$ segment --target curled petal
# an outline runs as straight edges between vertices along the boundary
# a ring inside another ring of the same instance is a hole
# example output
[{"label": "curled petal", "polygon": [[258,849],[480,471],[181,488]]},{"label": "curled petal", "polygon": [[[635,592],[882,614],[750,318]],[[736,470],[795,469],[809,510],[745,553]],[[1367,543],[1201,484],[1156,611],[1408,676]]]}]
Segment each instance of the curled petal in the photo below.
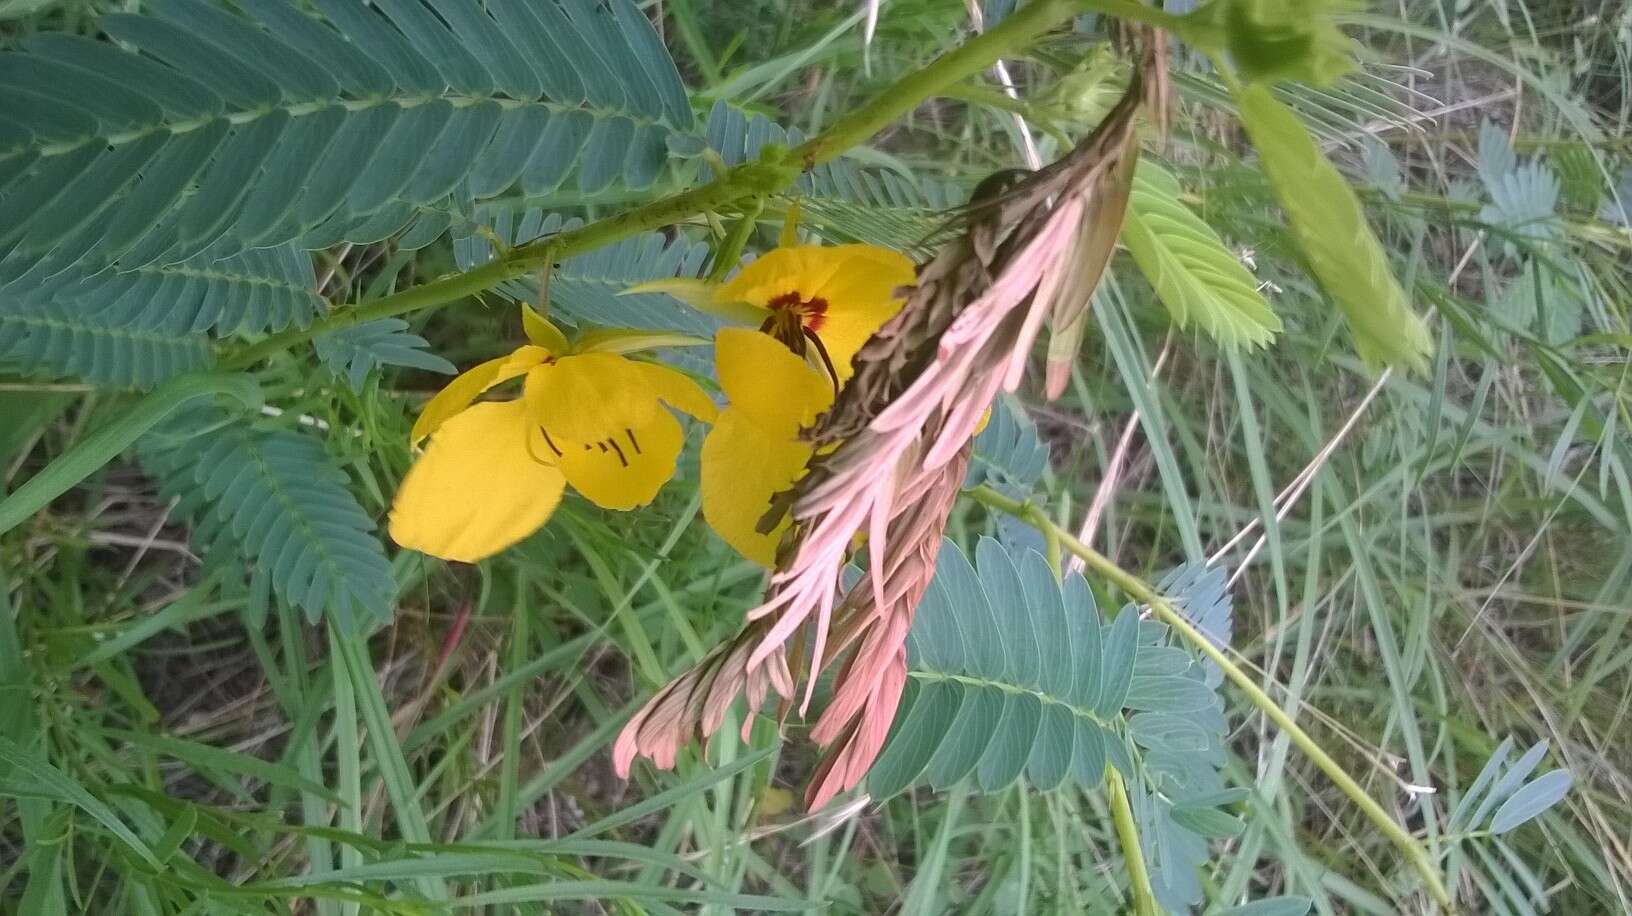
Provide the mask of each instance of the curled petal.
[{"label": "curled petal", "polygon": [[459,375],[426,404],[411,431],[411,444],[415,444],[433,433],[444,423],[467,408],[481,393],[498,384],[526,373],[549,357],[549,351],[537,346],[523,346],[507,356],[487,361]]},{"label": "curled petal", "polygon": [[579,353],[600,352],[616,354],[626,354],[667,347],[689,347],[706,345],[708,340],[675,332],[619,328],[595,328],[578,334],[575,350]]},{"label": "curled petal", "polygon": [[702,388],[681,372],[663,365],[645,362],[632,362],[657,396],[670,406],[704,422],[713,422],[718,412],[717,406]]},{"label": "curled petal", "polygon": [[545,349],[554,356],[564,356],[570,352],[570,347],[564,333],[554,323],[526,304],[521,304],[523,330],[530,341],[534,344]]},{"label": "curled petal", "polygon": [[683,277],[642,283],[623,291],[618,295],[663,294],[671,296],[700,311],[739,324],[756,325],[762,321],[768,314],[763,305],[755,306],[720,294],[721,284],[701,279]]},{"label": "curled petal", "polygon": [[778,436],[768,432],[738,407],[725,409],[704,441],[701,452],[702,511],[711,528],[743,556],[766,567],[774,565],[777,546],[790,521],[786,517],[768,534],[758,531],[759,521],[766,515],[775,496],[787,490],[803,472],[812,448],[789,433]]},{"label": "curled petal", "polygon": [[531,432],[525,407],[520,401],[477,403],[441,425],[398,489],[390,515],[389,533],[398,545],[452,561],[476,562],[521,540],[544,524],[559,503],[565,482],[562,472],[535,459],[540,443],[527,443]]},{"label": "curled petal", "polygon": [[721,329],[716,338],[716,367],[721,386],[732,406],[750,417],[769,433],[794,435],[833,403],[833,385],[823,374],[770,335],[740,328]]}]

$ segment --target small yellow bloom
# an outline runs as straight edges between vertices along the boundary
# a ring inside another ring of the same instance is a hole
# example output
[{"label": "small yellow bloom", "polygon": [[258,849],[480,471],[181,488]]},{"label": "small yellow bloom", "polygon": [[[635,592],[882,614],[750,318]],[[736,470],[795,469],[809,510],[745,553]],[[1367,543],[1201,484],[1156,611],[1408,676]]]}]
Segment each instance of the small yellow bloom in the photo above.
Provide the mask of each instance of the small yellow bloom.
[{"label": "small yellow bloom", "polygon": [[[623,354],[655,346],[701,343],[693,339],[644,331],[597,331],[583,335],[573,346],[549,323],[531,315],[527,328],[534,343],[461,374],[428,403],[411,432],[412,443],[431,440],[398,489],[390,517],[390,535],[399,545],[446,559],[473,562],[492,555],[535,532],[553,513],[568,483],[598,506],[626,510],[648,503],[673,473],[684,435],[666,405],[708,422],[715,418],[716,406],[694,382],[671,368],[629,359]],[[523,376],[523,396],[516,401],[473,403],[484,391]]]},{"label": "small yellow bloom", "polygon": [[833,385],[825,375],[772,336],[741,328],[725,328],[716,337],[716,364],[721,388],[730,400],[703,443],[701,454],[702,511],[710,526],[744,557],[766,566],[774,565],[776,547],[789,520],[767,534],[756,530],[776,494],[788,489],[803,474],[813,448],[799,439],[799,431],[833,403]]},{"label": "small yellow bloom", "polygon": [[784,245],[755,260],[728,282],[664,281],[644,288],[668,291],[704,310],[759,329],[723,328],[716,337],[716,366],[720,385],[730,402],[704,440],[701,457],[702,508],[706,520],[722,538],[746,558],[766,566],[774,565],[777,546],[789,522],[785,517],[771,532],[758,530],[776,495],[788,490],[805,472],[813,448],[798,435],[831,405],[837,391],[853,374],[851,359],[869,337],[902,307],[896,291],[914,282],[913,262],[899,253],[867,245]]},{"label": "small yellow bloom", "polygon": [[660,281],[637,287],[630,292],[655,291],[668,292],[700,309],[758,329],[777,338],[793,352],[803,355],[814,349],[811,358],[829,363],[840,384],[852,375],[851,359],[866,340],[901,308],[902,302],[896,291],[912,284],[916,275],[912,261],[898,252],[869,245],[851,244],[837,246],[793,245],[776,248],[746,266],[731,280],[722,284],[687,279]]}]

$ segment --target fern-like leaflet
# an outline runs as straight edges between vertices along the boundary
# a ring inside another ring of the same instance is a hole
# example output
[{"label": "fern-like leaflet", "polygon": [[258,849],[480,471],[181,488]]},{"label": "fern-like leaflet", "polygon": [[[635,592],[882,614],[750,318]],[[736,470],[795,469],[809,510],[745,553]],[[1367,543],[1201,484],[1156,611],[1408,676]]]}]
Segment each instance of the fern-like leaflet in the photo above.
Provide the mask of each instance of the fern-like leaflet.
[{"label": "fern-like leaflet", "polygon": [[390,619],[396,588],[391,566],[376,535],[374,522],[349,492],[347,478],[309,435],[282,430],[262,430],[245,419],[210,407],[186,408],[143,439],[140,451],[143,466],[161,481],[161,493],[176,500],[178,512],[196,521],[194,539],[209,562],[249,568],[252,578],[264,577],[283,601],[301,608],[312,621],[326,614],[346,631]]},{"label": "fern-like leaflet", "polygon": [[[92,381],[146,385],[163,372],[122,371],[119,358],[90,354],[94,347],[135,346],[101,330],[136,329],[178,334],[260,332],[309,321],[319,312],[304,251],[348,241],[368,244],[411,228],[410,247],[426,244],[448,228],[451,213],[512,190],[539,195],[574,175],[582,192],[650,185],[666,163],[670,136],[691,129],[694,118],[675,67],[651,25],[630,0],[384,0],[371,6],[350,0],[318,0],[312,13],[282,0],[244,0],[241,13],[200,0],[155,0],[138,13],[109,13],[97,25],[120,45],[53,32],[29,36],[20,51],[0,53],[0,92],[8,99],[0,125],[0,204],[9,220],[0,230],[0,319],[12,319],[4,354],[22,369],[74,375],[90,365]],[[43,331],[41,321],[53,309],[66,310],[78,336]]]},{"label": "fern-like leaflet", "polygon": [[[1092,791],[1102,783],[1106,766],[1114,766],[1127,780],[1154,889],[1163,904],[1178,911],[1202,899],[1197,871],[1208,859],[1208,838],[1233,834],[1239,822],[1220,807],[1237,802],[1246,793],[1226,790],[1219,775],[1226,753],[1221,673],[1175,642],[1165,624],[1141,620],[1137,607],[1125,607],[1108,625],[1102,622],[1093,594],[1079,574],[1059,581],[1036,551],[1012,552],[993,539],[980,540],[974,565],[950,542],[940,552],[935,579],[918,609],[908,643],[909,680],[892,733],[867,780],[874,797],[888,797],[921,780],[939,789],[971,779],[980,792],[995,792],[1019,780],[1045,792],[1069,785]],[[1160,588],[1206,635],[1226,645],[1230,634],[1230,606],[1223,571],[1184,566],[1163,580]]]},{"label": "fern-like leaflet", "polygon": [[414,368],[446,375],[456,374],[456,367],[446,359],[427,350],[428,342],[421,337],[408,331],[408,322],[397,318],[387,318],[362,323],[318,337],[313,341],[319,358],[330,371],[347,381],[354,390],[361,390],[368,374],[377,367],[386,365]]}]

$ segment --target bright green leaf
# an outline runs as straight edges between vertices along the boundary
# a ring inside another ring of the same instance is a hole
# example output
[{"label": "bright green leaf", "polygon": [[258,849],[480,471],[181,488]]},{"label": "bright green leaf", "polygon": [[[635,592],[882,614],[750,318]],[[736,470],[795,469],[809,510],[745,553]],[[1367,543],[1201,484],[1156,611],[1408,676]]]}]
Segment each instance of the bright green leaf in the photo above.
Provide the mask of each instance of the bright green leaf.
[{"label": "bright green leaf", "polygon": [[1387,254],[1369,227],[1356,194],[1318,148],[1302,122],[1263,86],[1237,87],[1235,94],[1243,123],[1260,155],[1260,162],[1310,270],[1328,296],[1337,301],[1349,324],[1359,353],[1368,363],[1397,365],[1423,374],[1432,342],[1424,321],[1413,311],[1388,262]]}]

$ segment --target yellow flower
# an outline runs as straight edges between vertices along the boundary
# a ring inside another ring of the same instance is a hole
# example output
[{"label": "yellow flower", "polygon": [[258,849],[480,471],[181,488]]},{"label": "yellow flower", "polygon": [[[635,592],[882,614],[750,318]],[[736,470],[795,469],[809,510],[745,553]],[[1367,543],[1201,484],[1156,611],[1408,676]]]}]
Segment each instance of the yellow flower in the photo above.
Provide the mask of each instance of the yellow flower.
[{"label": "yellow flower", "polygon": [[741,328],[725,328],[716,337],[716,364],[719,382],[730,403],[718,417],[703,444],[701,454],[702,511],[710,526],[744,557],[766,566],[774,565],[776,547],[788,523],[786,518],[769,534],[756,530],[776,494],[789,488],[803,473],[813,447],[799,439],[799,432],[832,404],[834,392],[831,380],[772,336]]},{"label": "yellow flower", "polygon": [[661,291],[669,293],[698,308],[739,323],[755,326],[779,340],[793,352],[829,364],[840,384],[852,375],[851,360],[863,343],[902,306],[896,290],[912,284],[915,274],[913,262],[900,253],[870,245],[852,244],[836,246],[794,245],[778,247],[743,268],[733,279],[722,284],[686,279],[659,281],[636,287],[629,292]]},{"label": "yellow flower", "polygon": [[637,289],[667,291],[704,310],[759,329],[725,328],[716,337],[716,365],[719,382],[729,402],[704,441],[701,457],[702,513],[713,529],[740,554],[762,565],[773,566],[777,546],[789,522],[785,518],[770,532],[757,530],[775,498],[803,475],[813,449],[798,434],[831,405],[838,389],[853,375],[851,360],[866,340],[902,307],[896,291],[914,282],[913,262],[895,251],[860,244],[839,246],[783,245],[760,257],[723,285],[693,280],[661,281]]},{"label": "yellow flower", "polygon": [[[533,343],[460,375],[426,405],[411,433],[411,441],[431,440],[398,489],[390,517],[390,535],[399,545],[450,560],[473,562],[494,554],[535,532],[553,513],[567,484],[604,509],[628,509],[648,503],[674,472],[683,437],[681,427],[664,405],[712,422],[717,410],[706,394],[686,376],[665,366],[628,359],[624,354],[657,346],[701,343],[675,335],[637,331],[596,331],[582,335],[571,346],[560,332],[537,316],[529,316],[528,331]],[[473,403],[484,391],[523,376],[523,397],[512,401]]]}]

